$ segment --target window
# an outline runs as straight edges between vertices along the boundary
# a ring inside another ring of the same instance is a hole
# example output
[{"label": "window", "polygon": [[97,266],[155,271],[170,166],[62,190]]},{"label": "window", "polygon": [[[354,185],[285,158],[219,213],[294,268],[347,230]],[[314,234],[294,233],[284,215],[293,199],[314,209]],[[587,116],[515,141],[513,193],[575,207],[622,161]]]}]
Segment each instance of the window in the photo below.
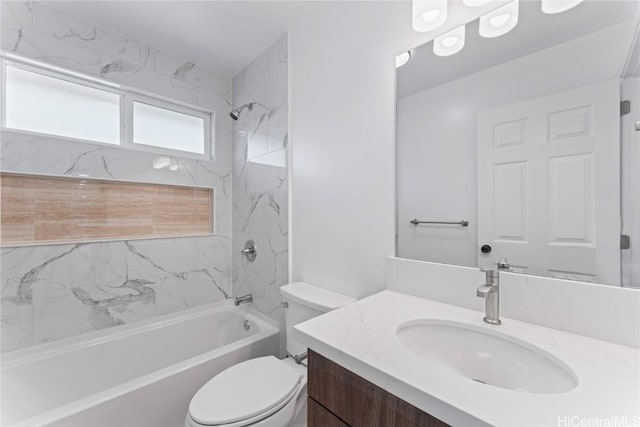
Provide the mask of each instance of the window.
[{"label": "window", "polygon": [[257,133],[254,133],[249,136],[248,141],[247,162],[257,163],[284,168],[286,165],[286,152],[284,142],[283,140],[278,140],[269,136]]},{"label": "window", "polygon": [[133,143],[191,152],[205,155],[205,118],[191,115],[139,102],[133,102]]},{"label": "window", "polygon": [[120,144],[120,95],[80,84],[13,67],[6,67],[6,113],[5,126],[10,128],[114,144]]},{"label": "window", "polygon": [[3,85],[4,107],[3,128],[117,145],[124,147],[207,159],[211,159],[212,112],[178,102],[165,100],[115,84],[43,64],[25,59],[26,64],[3,61],[4,77]]}]

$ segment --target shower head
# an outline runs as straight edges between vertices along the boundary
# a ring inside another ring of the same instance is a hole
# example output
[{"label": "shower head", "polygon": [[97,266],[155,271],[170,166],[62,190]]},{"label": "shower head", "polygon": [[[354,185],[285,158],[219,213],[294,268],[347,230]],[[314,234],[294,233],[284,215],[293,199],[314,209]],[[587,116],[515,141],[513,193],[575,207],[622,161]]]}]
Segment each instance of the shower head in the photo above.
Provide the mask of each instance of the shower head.
[{"label": "shower head", "polygon": [[243,105],[238,108],[233,110],[230,112],[230,116],[233,120],[237,121],[239,118],[241,113],[244,109],[248,109],[251,112],[254,106],[254,103],[249,103]]}]

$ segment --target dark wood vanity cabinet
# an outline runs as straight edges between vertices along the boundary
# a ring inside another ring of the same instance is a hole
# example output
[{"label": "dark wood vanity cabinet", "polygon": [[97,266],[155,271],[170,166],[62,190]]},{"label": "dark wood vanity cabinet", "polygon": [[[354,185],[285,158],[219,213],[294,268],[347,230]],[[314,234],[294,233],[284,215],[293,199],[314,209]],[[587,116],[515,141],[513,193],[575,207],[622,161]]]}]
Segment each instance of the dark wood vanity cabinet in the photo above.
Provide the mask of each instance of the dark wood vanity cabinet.
[{"label": "dark wood vanity cabinet", "polygon": [[432,427],[441,427],[447,424],[413,406],[337,364],[309,349],[308,368],[308,427],[407,427],[411,426]]},{"label": "dark wood vanity cabinet", "polygon": [[308,426],[311,427],[317,426],[328,427],[347,427],[348,425],[339,418],[318,403],[312,398],[308,396]]}]

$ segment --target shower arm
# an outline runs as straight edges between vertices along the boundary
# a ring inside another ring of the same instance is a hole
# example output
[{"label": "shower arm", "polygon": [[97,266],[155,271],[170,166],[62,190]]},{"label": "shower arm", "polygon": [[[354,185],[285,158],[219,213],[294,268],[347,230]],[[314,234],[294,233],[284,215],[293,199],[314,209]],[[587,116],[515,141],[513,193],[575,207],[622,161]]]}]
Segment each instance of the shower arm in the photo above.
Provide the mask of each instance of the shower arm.
[{"label": "shower arm", "polygon": [[268,111],[270,111],[270,108],[263,104],[258,102],[250,102],[244,104],[237,108],[231,111],[230,115],[234,120],[238,120],[240,116],[240,115],[246,108],[250,111],[252,111],[254,107],[255,106],[259,106],[263,108]]}]

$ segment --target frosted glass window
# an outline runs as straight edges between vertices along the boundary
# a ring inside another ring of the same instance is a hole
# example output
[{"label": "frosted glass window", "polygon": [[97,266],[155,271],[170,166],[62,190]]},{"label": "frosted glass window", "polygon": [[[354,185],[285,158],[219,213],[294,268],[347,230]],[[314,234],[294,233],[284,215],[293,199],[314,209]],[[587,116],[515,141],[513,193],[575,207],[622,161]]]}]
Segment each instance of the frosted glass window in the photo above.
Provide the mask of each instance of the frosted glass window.
[{"label": "frosted glass window", "polygon": [[15,67],[7,66],[6,71],[6,107],[5,126],[9,128],[113,144],[120,144],[120,95],[110,92]]},{"label": "frosted glass window", "polygon": [[286,167],[286,153],[285,149],[280,149],[247,160],[252,163],[256,163],[273,166],[284,168]]},{"label": "frosted glass window", "polygon": [[247,162],[257,163],[280,167],[286,167],[286,154],[284,140],[257,133],[252,133],[250,132],[248,136]]},{"label": "frosted glass window", "polygon": [[205,154],[205,119],[203,118],[138,102],[133,102],[133,143],[141,144],[201,154]]}]

